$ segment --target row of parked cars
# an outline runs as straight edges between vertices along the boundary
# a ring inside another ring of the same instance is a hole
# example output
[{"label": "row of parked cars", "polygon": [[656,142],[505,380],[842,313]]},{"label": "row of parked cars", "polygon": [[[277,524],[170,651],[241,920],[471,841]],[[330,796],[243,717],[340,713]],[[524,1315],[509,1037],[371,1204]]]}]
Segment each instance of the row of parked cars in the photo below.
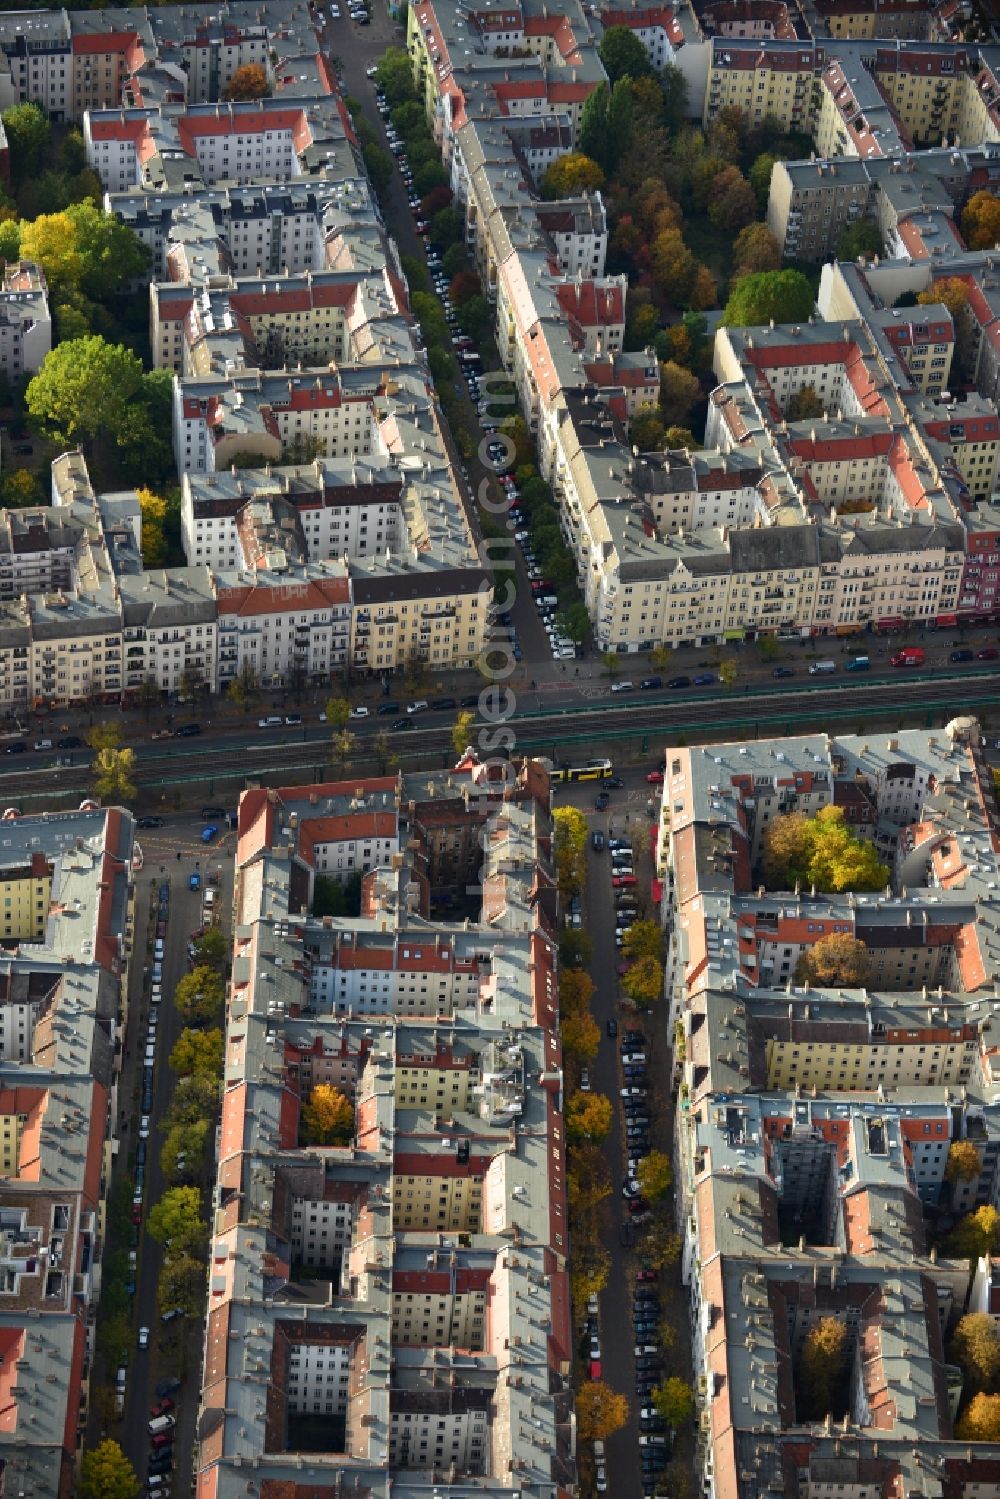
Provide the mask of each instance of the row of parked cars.
[{"label": "row of parked cars", "polygon": [[[661,1309],[656,1270],[644,1265],[637,1272],[632,1308],[636,1390],[640,1405],[639,1453],[645,1499],[657,1494],[657,1479],[668,1462],[672,1444],[672,1433],[651,1402],[652,1393],[663,1377],[663,1360],[658,1340]],[[624,1116],[627,1153],[627,1171],[622,1193],[629,1217],[624,1221],[627,1239],[631,1241],[631,1222],[648,1212],[638,1179],[639,1168],[651,1145],[648,1106],[646,1037],[637,1027],[623,1027],[621,1045],[623,1087],[620,1092]],[[634,911],[618,914],[630,922],[636,919]]]}]

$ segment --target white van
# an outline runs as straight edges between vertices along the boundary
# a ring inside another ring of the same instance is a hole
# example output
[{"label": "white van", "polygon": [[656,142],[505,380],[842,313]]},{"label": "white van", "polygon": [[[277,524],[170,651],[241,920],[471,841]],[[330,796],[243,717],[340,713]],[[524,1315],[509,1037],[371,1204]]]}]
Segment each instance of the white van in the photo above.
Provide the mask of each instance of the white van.
[{"label": "white van", "polygon": [[836,671],[836,663],[832,660],[823,660],[812,663],[809,667],[809,672],[811,675],[832,673]]},{"label": "white van", "polygon": [[148,1431],[151,1435],[155,1435],[161,1432],[172,1429],[175,1425],[175,1420],[173,1416],[169,1415],[162,1415],[148,1421],[147,1426]]},{"label": "white van", "polygon": [[204,892],[204,907],[209,910],[213,908],[215,901],[215,890],[209,886]]},{"label": "white van", "polygon": [[155,1045],[151,1043],[146,1045],[145,1054],[145,1066],[153,1066],[155,1063]]}]

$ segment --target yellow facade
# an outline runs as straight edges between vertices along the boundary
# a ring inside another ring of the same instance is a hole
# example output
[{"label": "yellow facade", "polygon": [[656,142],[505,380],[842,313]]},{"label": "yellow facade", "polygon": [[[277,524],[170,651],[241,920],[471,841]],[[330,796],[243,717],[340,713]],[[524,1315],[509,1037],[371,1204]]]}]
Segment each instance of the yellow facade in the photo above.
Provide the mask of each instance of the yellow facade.
[{"label": "yellow facade", "polygon": [[41,877],[33,876],[22,869],[19,873],[9,872],[5,878],[0,879],[0,941],[7,942],[21,941],[35,943],[43,941],[51,891],[51,868]]},{"label": "yellow facade", "polygon": [[407,1176],[396,1174],[393,1180],[394,1227],[398,1230],[428,1230],[438,1232],[479,1232],[481,1225],[482,1183],[480,1179],[470,1176]]},{"label": "yellow facade", "polygon": [[769,1039],[767,1045],[768,1088],[815,1088],[827,1091],[876,1091],[880,1085],[890,1086],[959,1085],[961,1075],[972,1061],[976,1043],[959,1041],[948,1045],[852,1045],[821,1041],[806,1042]]},{"label": "yellow facade", "polygon": [[397,1066],[395,1088],[397,1108],[433,1108],[437,1113],[469,1110],[473,1072],[467,1068],[445,1068]]},{"label": "yellow facade", "polygon": [[25,1116],[13,1114],[11,1115],[0,1115],[0,1176],[17,1177],[19,1166],[20,1140]]}]

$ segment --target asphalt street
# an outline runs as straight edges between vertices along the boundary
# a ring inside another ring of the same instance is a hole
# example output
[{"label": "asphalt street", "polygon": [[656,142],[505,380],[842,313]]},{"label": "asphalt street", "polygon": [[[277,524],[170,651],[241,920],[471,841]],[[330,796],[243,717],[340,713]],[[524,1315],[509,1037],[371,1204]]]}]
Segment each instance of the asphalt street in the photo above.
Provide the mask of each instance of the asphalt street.
[{"label": "asphalt street", "polygon": [[[162,1121],[172,1095],[174,1079],[167,1059],[183,1025],[171,998],[177,982],[189,970],[186,949],[191,933],[202,925],[202,893],[189,890],[189,876],[197,869],[202,875],[221,870],[222,883],[216,898],[221,915],[229,909],[232,887],[232,834],[224,834],[209,848],[200,841],[202,822],[188,815],[161,828],[138,833],[144,859],[136,893],[136,940],[131,971],[125,1061],[120,1088],[119,1152],[114,1171],[133,1183],[141,1109],[141,1079],[150,1005],[150,982],[159,884],[169,882],[170,893],[156,1049],[153,1101],[147,1147],[125,1412],[116,1435],[141,1480],[145,1479],[151,1446],[147,1425],[157,1383],[170,1375],[184,1378],[184,1386],[176,1395],[175,1463],[172,1493],[189,1492],[200,1381],[201,1323],[183,1319],[164,1326],[156,1299],[162,1261],[161,1248],[145,1229],[147,1214],[169,1185],[161,1171]],[[150,1328],[149,1348],[138,1349],[138,1329]],[[110,1252],[124,1246],[111,1242]]]}]

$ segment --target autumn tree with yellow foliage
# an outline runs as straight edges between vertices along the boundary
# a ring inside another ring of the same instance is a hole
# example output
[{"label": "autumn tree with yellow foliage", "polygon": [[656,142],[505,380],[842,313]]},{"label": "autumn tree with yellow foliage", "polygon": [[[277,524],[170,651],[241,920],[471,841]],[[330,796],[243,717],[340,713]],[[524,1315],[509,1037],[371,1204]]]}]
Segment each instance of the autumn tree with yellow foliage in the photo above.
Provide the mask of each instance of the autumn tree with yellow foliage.
[{"label": "autumn tree with yellow foliage", "polygon": [[148,568],[165,566],[167,559],[167,546],[165,532],[167,505],[165,500],[146,487],[140,487],[136,491],[141,513],[141,548],[144,565]]},{"label": "autumn tree with yellow foliage", "polygon": [[318,1084],[312,1090],[308,1100],[302,1108],[300,1133],[304,1144],[325,1146],[344,1145],[350,1142],[354,1128],[354,1109],[347,1097],[338,1089],[329,1084]]}]

